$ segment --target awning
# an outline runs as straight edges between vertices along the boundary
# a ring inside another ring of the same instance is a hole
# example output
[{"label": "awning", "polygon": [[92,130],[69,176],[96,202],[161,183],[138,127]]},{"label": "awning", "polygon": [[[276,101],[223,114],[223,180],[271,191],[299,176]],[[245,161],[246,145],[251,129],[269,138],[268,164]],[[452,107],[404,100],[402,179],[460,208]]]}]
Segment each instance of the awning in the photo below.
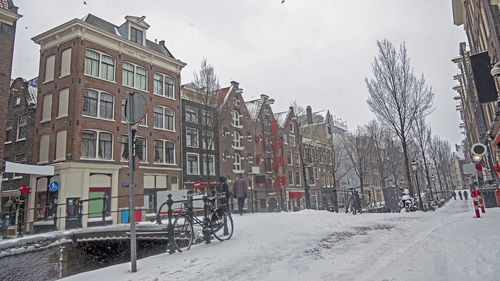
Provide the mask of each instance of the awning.
[{"label": "awning", "polygon": [[36,175],[53,176],[54,174],[54,167],[52,166],[42,166],[23,164],[5,161],[5,172],[8,173],[28,174],[32,175]]},{"label": "awning", "polygon": [[302,198],[304,196],[304,192],[289,192],[289,199],[298,198]]}]

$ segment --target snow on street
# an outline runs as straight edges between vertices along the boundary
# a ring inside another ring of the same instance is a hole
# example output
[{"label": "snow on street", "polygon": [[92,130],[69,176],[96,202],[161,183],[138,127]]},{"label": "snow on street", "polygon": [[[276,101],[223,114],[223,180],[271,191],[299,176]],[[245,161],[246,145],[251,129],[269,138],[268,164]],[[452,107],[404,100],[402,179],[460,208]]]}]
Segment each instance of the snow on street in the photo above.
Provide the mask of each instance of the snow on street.
[{"label": "snow on street", "polygon": [[310,210],[292,213],[264,213],[234,216],[235,232],[231,240],[193,246],[191,250],[171,255],[165,253],[138,261],[138,273],[129,273],[130,262],[69,277],[65,280],[280,280],[388,280],[392,281],[423,280],[500,280],[500,208],[487,209],[480,220],[473,218],[472,201],[451,200],[447,206],[435,212],[391,214],[340,214]]}]

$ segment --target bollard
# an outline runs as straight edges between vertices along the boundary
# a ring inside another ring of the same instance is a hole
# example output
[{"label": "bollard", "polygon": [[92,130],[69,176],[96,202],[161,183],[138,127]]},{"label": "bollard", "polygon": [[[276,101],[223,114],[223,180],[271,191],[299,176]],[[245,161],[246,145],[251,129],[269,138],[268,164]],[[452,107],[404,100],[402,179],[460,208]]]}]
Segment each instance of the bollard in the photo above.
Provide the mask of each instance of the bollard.
[{"label": "bollard", "polygon": [[172,221],[172,204],[173,206],[172,194],[168,194],[167,204],[168,208],[168,224],[167,228],[168,234],[168,248],[169,254],[171,254],[175,253],[175,248],[176,250],[174,239],[174,231]]},{"label": "bollard", "polygon": [[472,190],[471,192],[471,196],[473,199],[474,206],[476,217],[476,218],[480,218],[479,206],[477,205],[479,204],[476,196],[476,190]]},{"label": "bollard", "polygon": [[[208,211],[207,200],[208,202],[207,196],[205,196],[203,197],[204,207],[204,219],[205,225],[207,225],[209,224],[208,217]],[[207,227],[204,226],[202,229],[203,238],[206,244],[210,244],[211,243],[210,239],[210,235],[211,235]]]},{"label": "bollard", "polygon": [[480,189],[476,190],[476,194],[478,198],[479,206],[481,208],[481,212],[484,213],[485,213],[485,209],[483,200],[481,194],[480,190],[478,190]]}]

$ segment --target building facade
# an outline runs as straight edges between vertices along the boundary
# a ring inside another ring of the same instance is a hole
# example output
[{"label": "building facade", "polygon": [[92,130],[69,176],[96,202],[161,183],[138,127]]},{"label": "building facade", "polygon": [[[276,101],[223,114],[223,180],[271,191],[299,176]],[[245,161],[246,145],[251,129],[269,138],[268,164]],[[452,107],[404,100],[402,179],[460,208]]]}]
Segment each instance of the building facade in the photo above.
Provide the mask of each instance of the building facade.
[{"label": "building facade", "polygon": [[[37,135],[34,151],[37,165],[52,164],[55,168],[55,177],[32,177],[30,207],[35,209],[29,215],[35,227],[53,216],[65,217],[67,210],[61,206],[54,209],[54,203],[74,204],[80,200],[95,199],[83,205],[83,226],[91,225],[103,217],[110,223],[128,222],[128,189],[121,186],[129,182],[127,125],[125,111],[126,99],[128,92],[136,92],[145,96],[148,104],[148,111],[137,127],[134,145],[140,167],[134,172],[137,186],[135,190],[136,220],[142,220],[157,207],[159,197],[164,196],[167,190],[178,190],[182,174],[180,148],[180,73],[185,64],[173,56],[162,41],[158,43],[145,39],[149,26],[142,17],[126,16],[124,24],[117,26],[88,13],[83,19],[74,19],[32,38],[34,42],[40,45],[39,91],[38,98],[39,109],[35,118]],[[60,183],[58,191],[48,191],[47,186],[52,180]],[[58,221],[57,229],[70,227],[64,218]]]}]

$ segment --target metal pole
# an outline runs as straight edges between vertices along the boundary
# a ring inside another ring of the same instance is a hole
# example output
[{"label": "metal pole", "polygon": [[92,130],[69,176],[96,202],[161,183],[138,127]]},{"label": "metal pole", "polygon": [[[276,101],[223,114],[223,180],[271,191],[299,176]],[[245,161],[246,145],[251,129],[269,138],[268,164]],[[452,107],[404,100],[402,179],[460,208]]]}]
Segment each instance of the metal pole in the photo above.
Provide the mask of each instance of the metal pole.
[{"label": "metal pole", "polygon": [[134,190],[134,179],[133,154],[132,147],[133,137],[131,119],[133,115],[133,100],[132,98],[134,93],[130,92],[128,94],[129,111],[128,114],[128,145],[129,167],[129,172],[130,176],[129,183],[129,209],[130,231],[130,239],[131,261],[131,271],[136,273],[137,269],[136,241],[135,221]]}]

